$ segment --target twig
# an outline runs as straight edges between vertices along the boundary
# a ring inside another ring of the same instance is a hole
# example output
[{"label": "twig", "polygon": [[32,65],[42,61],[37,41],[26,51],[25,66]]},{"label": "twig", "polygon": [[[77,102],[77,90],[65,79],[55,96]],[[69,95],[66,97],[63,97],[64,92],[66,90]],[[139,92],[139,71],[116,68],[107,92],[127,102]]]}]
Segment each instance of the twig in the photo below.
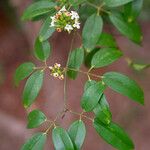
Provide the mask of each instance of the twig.
[{"label": "twig", "polygon": [[69,110],[69,112],[75,115],[81,116],[80,117],[80,121],[82,117],[83,117],[93,122],[93,119],[83,114],[84,112],[81,113],[75,112],[71,110]]},{"label": "twig", "polygon": [[54,124],[54,122],[51,122],[50,126],[49,126],[45,132],[45,134],[49,134],[48,133]]},{"label": "twig", "polygon": [[80,70],[72,69],[74,68],[68,68],[67,66],[66,70],[70,70],[79,72],[80,73],[88,75],[86,76],[91,76],[99,78],[103,78],[103,76],[101,76],[91,73]]},{"label": "twig", "polygon": [[[65,70],[65,72],[64,77],[65,75],[64,80],[64,107],[66,110],[67,106],[67,91],[66,93],[67,89],[66,90],[67,86],[67,71]],[[68,57],[67,61],[66,66],[65,68],[67,68],[69,61],[71,53],[71,52],[73,46],[74,38],[74,33],[73,35],[73,39],[72,37],[70,48]]]}]

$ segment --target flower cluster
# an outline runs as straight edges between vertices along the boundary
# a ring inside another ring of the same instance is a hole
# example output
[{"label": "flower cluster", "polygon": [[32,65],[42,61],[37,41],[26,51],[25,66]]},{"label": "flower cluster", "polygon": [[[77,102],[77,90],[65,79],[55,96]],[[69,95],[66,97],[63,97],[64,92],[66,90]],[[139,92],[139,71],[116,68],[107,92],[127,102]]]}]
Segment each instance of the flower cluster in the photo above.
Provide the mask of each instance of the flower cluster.
[{"label": "flower cluster", "polygon": [[69,34],[72,30],[76,29],[80,29],[79,15],[78,14],[76,11],[72,11],[70,12],[66,10],[65,6],[60,10],[53,16],[50,18],[52,19],[50,27],[54,27],[56,28],[58,32],[60,32],[64,30],[64,31],[68,31]]},{"label": "flower cluster", "polygon": [[56,63],[55,62],[54,66],[50,66],[49,68],[51,72],[51,74],[52,76],[61,80],[65,79],[64,78],[63,71],[60,64]]}]

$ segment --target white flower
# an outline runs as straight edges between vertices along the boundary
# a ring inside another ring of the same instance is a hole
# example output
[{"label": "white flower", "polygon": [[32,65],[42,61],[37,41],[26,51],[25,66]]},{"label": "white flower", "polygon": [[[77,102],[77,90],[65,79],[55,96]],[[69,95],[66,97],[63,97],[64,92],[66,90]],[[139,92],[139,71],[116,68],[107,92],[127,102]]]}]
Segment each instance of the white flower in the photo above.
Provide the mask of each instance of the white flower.
[{"label": "white flower", "polygon": [[51,22],[51,23],[50,27],[54,27],[55,26],[55,22]]},{"label": "white flower", "polygon": [[51,21],[56,21],[56,20],[55,16],[53,16],[49,17],[53,20]]},{"label": "white flower", "polygon": [[62,75],[58,77],[60,78],[58,79],[63,80],[64,79],[64,75]]},{"label": "white flower", "polygon": [[54,68],[51,66],[49,66],[49,69],[52,70]]},{"label": "white flower", "polygon": [[71,17],[72,21],[74,19],[79,19],[79,16],[77,12],[73,11],[71,11]]},{"label": "white flower", "polygon": [[53,73],[54,78],[55,77],[58,77],[59,76],[58,73]]},{"label": "white flower", "polygon": [[76,23],[72,26],[75,28],[80,29],[80,23],[77,21],[74,22]]},{"label": "white flower", "polygon": [[61,67],[61,64],[55,63],[54,67],[59,68]]},{"label": "white flower", "polygon": [[50,27],[54,27],[55,25],[56,20],[55,16],[52,16],[51,19],[52,19]]},{"label": "white flower", "polygon": [[67,11],[64,5],[61,9],[62,10],[59,10],[60,13],[63,12]]},{"label": "white flower", "polygon": [[65,27],[65,29],[69,32],[74,29],[73,28],[71,25],[67,24]]}]

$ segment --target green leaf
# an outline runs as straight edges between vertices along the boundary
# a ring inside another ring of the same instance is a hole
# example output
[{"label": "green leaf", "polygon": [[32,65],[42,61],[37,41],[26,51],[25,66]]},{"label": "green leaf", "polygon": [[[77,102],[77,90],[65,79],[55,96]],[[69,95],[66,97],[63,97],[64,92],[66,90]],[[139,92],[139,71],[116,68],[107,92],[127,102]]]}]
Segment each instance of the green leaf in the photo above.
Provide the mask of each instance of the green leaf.
[{"label": "green leaf", "polygon": [[106,125],[101,122],[96,118],[94,121],[94,127],[99,135],[108,143],[112,145],[114,147],[119,150],[130,150],[134,149],[134,145],[132,141],[128,135],[127,135],[123,129],[116,124],[115,123],[111,123],[108,125]]},{"label": "green leaf", "polygon": [[100,15],[99,17],[97,14],[94,14],[88,18],[84,26],[82,34],[83,40],[83,45],[89,53],[94,47],[95,47],[100,37],[102,31],[103,25],[103,21]]},{"label": "green leaf", "polygon": [[87,112],[89,112],[93,110],[96,106],[97,105],[100,98],[103,93],[104,89],[105,91],[106,86],[101,82],[96,82],[98,83],[92,84],[88,88],[84,88],[86,89],[84,92],[83,96],[81,100],[81,105],[83,109]]},{"label": "green leaf", "polygon": [[50,45],[48,41],[45,41],[41,42],[39,38],[40,37],[38,37],[35,42],[34,50],[35,48],[34,53],[36,58],[42,61],[44,61],[49,57],[51,50],[51,49]]},{"label": "green leaf", "polygon": [[101,1],[102,0],[87,0],[87,1],[96,5],[100,5]]},{"label": "green leaf", "polygon": [[28,123],[27,127],[30,128],[34,128],[38,127],[47,120],[47,119],[44,113],[39,110],[33,110],[33,111],[29,113],[28,118]]},{"label": "green leaf", "polygon": [[25,108],[27,108],[33,103],[35,99],[38,95],[39,92],[41,88],[43,83],[44,73],[44,72],[40,70],[35,72],[34,72],[29,78],[26,83],[25,88],[24,86],[23,97],[23,103]]},{"label": "green leaf", "polygon": [[133,80],[132,80],[126,76],[116,72],[109,72],[104,74],[103,82],[115,91],[124,95],[130,98],[135,101],[140,102],[138,103],[144,104],[144,94],[142,90],[137,83]]},{"label": "green leaf", "polygon": [[129,66],[133,69],[137,71],[142,71],[149,68],[150,66],[150,64],[138,63],[135,62],[129,58],[126,58],[126,60],[128,64],[128,66]]},{"label": "green leaf", "polygon": [[53,129],[52,134],[52,139],[54,144],[55,150],[74,150],[74,147],[72,142],[68,134],[63,128],[57,127]]},{"label": "green leaf", "polygon": [[135,70],[137,71],[141,71],[150,67],[150,64],[142,64],[132,63],[131,67]]},{"label": "green leaf", "polygon": [[128,3],[134,0],[104,0],[104,3],[109,7],[117,7]]},{"label": "green leaf", "polygon": [[97,83],[97,82],[93,80],[89,80],[85,83],[84,90],[85,91],[91,86]]},{"label": "green leaf", "polygon": [[78,48],[74,50],[73,50],[70,55],[68,63],[68,69],[67,74],[71,79],[75,79],[77,76],[77,74],[78,72],[70,69],[80,70],[79,69],[83,62],[84,58],[84,50],[82,48]]},{"label": "green leaf", "polygon": [[99,48],[94,48],[91,52],[87,53],[86,52],[85,59],[84,63],[86,67],[91,68],[92,67],[91,64],[92,59],[95,54],[95,53],[99,51]]},{"label": "green leaf", "polygon": [[16,86],[17,85],[19,85],[19,82],[27,77],[33,72],[35,65],[31,62],[28,62],[21,64],[16,70],[14,78]]},{"label": "green leaf", "polygon": [[25,143],[21,149],[22,150],[43,150],[45,142],[46,142],[46,138],[47,138],[45,133],[38,133],[36,134]]},{"label": "green leaf", "polygon": [[97,9],[89,5],[88,5],[84,4],[86,5],[81,5],[79,11],[80,20],[83,22],[85,22],[86,21],[88,17],[97,12]]},{"label": "green leaf", "polygon": [[85,2],[87,0],[69,0],[69,1],[74,7],[79,5]]},{"label": "green leaf", "polygon": [[71,125],[69,128],[68,133],[71,139],[74,144],[74,146],[76,150],[80,150],[84,142],[85,136],[86,136],[86,132],[85,123],[84,125],[83,121],[79,120],[80,121],[76,121],[72,124]]},{"label": "green leaf", "polygon": [[109,108],[109,105],[104,94],[103,94],[100,99],[98,104],[97,105],[94,110],[93,110],[96,116],[96,118],[98,118],[101,122],[105,124],[109,124],[110,123],[112,119],[112,115]]},{"label": "green leaf", "polygon": [[114,26],[117,28],[120,33],[127,37],[134,42],[138,44],[140,44],[142,40],[143,36],[142,38],[142,33],[139,25],[135,22],[130,23],[126,22],[124,18],[123,19],[123,15],[119,13],[114,13],[114,12],[110,15],[109,16],[109,17]]},{"label": "green leaf", "polygon": [[113,36],[107,33],[102,33],[97,43],[97,46],[104,47],[112,47],[110,48],[114,47],[117,47],[117,44]]},{"label": "green leaf", "polygon": [[35,17],[36,17],[46,14],[52,10],[52,7],[53,9],[56,5],[56,4],[47,0],[43,1],[36,2],[30,5],[24,12],[22,18],[24,20],[30,20],[34,18]]},{"label": "green leaf", "polygon": [[39,40],[42,42],[50,38],[54,32],[55,30],[55,28],[51,27],[50,26],[51,19],[49,16],[44,22],[40,30],[39,35]]},{"label": "green leaf", "polygon": [[135,21],[139,15],[142,9],[143,4],[143,0],[134,0],[134,1],[129,3],[124,6],[124,12],[123,13],[126,19],[129,23]]},{"label": "green leaf", "polygon": [[97,53],[96,52],[92,59],[91,65],[95,68],[97,68],[107,66],[111,64],[117,60],[123,55],[121,51],[115,48],[104,48],[100,49]]}]

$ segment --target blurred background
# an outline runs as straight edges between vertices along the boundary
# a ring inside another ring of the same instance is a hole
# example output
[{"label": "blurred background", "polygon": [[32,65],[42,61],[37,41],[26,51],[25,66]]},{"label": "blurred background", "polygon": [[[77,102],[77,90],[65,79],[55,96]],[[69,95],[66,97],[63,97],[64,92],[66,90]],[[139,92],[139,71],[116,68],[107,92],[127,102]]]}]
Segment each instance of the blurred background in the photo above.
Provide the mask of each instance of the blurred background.
[{"label": "blurred background", "polygon": [[[31,0],[0,0],[0,150],[19,150],[21,146],[36,130],[30,130],[26,129],[27,120],[26,119],[26,111],[23,107],[21,100],[23,87],[25,82],[22,82],[18,88],[14,87],[13,78],[14,73],[18,65],[26,61],[32,61],[38,65],[41,65],[35,59],[33,55],[32,56],[34,40],[39,30],[41,23],[39,22],[33,23],[29,22],[27,23],[21,22],[20,17],[23,11],[31,2]],[[144,37],[142,47],[140,47],[130,42],[125,38],[121,36],[116,36],[116,39],[121,49],[125,52],[125,57],[109,67],[96,71],[97,75],[107,71],[116,71],[124,73],[137,81],[145,91],[145,106],[141,106],[125,97],[118,94],[108,89],[106,95],[110,105],[113,116],[113,120],[122,126],[129,134],[132,138],[135,144],[135,150],[149,150],[150,144],[150,108],[149,110],[150,103],[149,98],[150,100],[150,69],[139,71],[137,71],[130,67],[125,60],[126,56],[139,63],[150,64],[150,0],[145,0],[143,10],[139,20],[142,27]],[[50,77],[47,71],[44,82],[43,88],[36,102],[31,108],[39,108],[50,118],[54,118],[56,114],[63,107],[63,81],[56,80]],[[55,33],[52,39],[51,39],[53,50],[51,59],[49,59],[48,64],[52,64],[56,62],[65,65],[70,43],[70,38],[66,33],[61,34]],[[68,81],[67,91],[68,103],[73,110],[80,112],[81,110],[79,106],[84,83],[87,79],[85,76],[80,75],[77,79],[77,81]],[[113,148],[103,141],[96,133],[92,127],[92,123],[87,121],[87,137],[84,145],[83,150],[113,150]],[[59,120],[62,124],[63,127],[67,128],[70,122],[76,119],[75,116],[67,114],[63,120]],[[51,140],[50,135],[44,150],[54,149]],[[77,38],[74,43],[74,47],[79,46],[80,42]]]}]

